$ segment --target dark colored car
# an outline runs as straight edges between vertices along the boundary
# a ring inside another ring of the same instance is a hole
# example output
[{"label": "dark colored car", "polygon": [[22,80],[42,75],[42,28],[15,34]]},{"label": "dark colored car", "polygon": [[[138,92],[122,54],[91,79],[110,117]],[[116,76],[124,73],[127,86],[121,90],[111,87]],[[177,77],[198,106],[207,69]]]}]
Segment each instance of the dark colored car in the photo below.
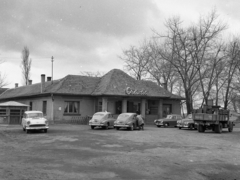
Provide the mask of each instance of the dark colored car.
[{"label": "dark colored car", "polygon": [[177,127],[180,129],[184,128],[193,129],[197,129],[197,123],[194,123],[192,116],[192,114],[189,114],[187,117],[181,120],[178,120],[177,123]]},{"label": "dark colored car", "polygon": [[126,128],[130,130],[139,129],[137,114],[135,113],[123,113],[119,115],[117,119],[114,123],[114,129],[115,127],[118,131],[121,128]]},{"label": "dark colored car", "polygon": [[178,120],[182,120],[182,116],[177,114],[170,114],[169,116],[168,114],[166,118],[154,120],[155,125],[158,127],[167,127],[171,126],[175,127],[177,126],[177,122]]}]

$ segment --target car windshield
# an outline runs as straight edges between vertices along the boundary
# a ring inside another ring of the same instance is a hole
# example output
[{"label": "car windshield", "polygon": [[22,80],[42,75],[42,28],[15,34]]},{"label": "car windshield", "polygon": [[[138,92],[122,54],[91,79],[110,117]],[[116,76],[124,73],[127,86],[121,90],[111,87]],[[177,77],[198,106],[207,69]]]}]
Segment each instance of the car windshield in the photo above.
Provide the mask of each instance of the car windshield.
[{"label": "car windshield", "polygon": [[165,118],[170,119],[174,119],[174,116],[170,115],[166,115],[168,116]]},{"label": "car windshield", "polygon": [[97,113],[93,115],[93,119],[102,119],[105,115],[106,114]]},{"label": "car windshield", "polygon": [[36,118],[43,117],[43,114],[41,113],[31,113],[26,116],[29,118]]}]

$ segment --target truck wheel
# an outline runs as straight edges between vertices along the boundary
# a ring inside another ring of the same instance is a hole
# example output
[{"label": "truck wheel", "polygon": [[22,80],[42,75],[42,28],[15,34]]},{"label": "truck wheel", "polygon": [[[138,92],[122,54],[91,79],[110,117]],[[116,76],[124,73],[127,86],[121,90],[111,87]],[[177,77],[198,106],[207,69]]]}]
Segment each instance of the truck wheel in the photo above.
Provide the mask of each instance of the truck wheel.
[{"label": "truck wheel", "polygon": [[222,133],[222,124],[220,123],[216,125],[215,126],[215,132],[218,133]]},{"label": "truck wheel", "polygon": [[198,132],[205,132],[205,127],[204,126],[200,124],[198,127]]},{"label": "truck wheel", "polygon": [[234,131],[233,130],[233,123],[229,123],[228,130],[230,132]]}]

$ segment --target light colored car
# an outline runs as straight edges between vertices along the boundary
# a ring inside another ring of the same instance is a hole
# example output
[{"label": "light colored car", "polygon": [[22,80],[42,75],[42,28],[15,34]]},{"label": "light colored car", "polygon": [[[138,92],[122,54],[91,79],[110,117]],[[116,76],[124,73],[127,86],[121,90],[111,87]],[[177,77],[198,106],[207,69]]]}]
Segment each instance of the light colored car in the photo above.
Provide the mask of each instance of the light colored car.
[{"label": "light colored car", "polygon": [[192,114],[188,114],[187,117],[181,120],[178,120],[177,122],[177,126],[179,129],[186,128],[193,129],[197,129],[197,125],[198,124],[194,123],[192,116]]},{"label": "light colored car", "polygon": [[29,131],[34,130],[44,130],[45,133],[47,133],[47,131],[49,128],[49,124],[47,119],[45,118],[44,117],[42,112],[40,111],[25,111],[25,112],[22,119],[22,125],[23,131],[26,131],[26,133],[29,133]]},{"label": "light colored car", "polygon": [[167,127],[172,126],[176,127],[177,126],[177,122],[178,120],[182,120],[182,116],[177,114],[170,114],[169,116],[168,114],[166,118],[154,120],[155,125],[158,127]]},{"label": "light colored car", "polygon": [[89,127],[90,125],[92,130],[93,129],[96,127],[100,127],[106,129],[110,128],[108,127],[113,127],[115,119],[112,113],[108,112],[98,112],[94,114],[92,118],[91,118],[89,122]]},{"label": "light colored car", "polygon": [[137,114],[135,113],[123,113],[119,115],[117,119],[114,123],[114,129],[115,127],[118,131],[121,128],[126,128],[130,130],[134,130],[134,129],[138,128],[138,123]]}]

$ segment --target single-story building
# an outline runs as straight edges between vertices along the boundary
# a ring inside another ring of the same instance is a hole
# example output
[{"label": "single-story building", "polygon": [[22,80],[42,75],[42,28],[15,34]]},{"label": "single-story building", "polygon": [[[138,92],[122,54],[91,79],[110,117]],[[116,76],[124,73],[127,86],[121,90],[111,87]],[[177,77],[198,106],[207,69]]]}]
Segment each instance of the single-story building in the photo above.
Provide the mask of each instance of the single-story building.
[{"label": "single-story building", "polygon": [[91,116],[96,112],[101,111],[107,111],[111,112],[117,116],[119,114],[123,112],[136,112],[145,117],[147,122],[152,123],[154,119],[163,117],[170,113],[181,114],[180,102],[185,98],[172,94],[152,81],[136,80],[124,72],[118,69],[113,69],[101,77],[92,77],[77,75],[70,75],[58,80],[52,80],[48,77],[46,82],[45,75],[41,74],[41,82],[34,84],[30,83],[29,85],[8,89],[0,95],[0,102],[11,101],[13,100],[25,104],[29,105],[28,110],[39,110],[43,112],[50,121],[67,121],[76,118]]}]

